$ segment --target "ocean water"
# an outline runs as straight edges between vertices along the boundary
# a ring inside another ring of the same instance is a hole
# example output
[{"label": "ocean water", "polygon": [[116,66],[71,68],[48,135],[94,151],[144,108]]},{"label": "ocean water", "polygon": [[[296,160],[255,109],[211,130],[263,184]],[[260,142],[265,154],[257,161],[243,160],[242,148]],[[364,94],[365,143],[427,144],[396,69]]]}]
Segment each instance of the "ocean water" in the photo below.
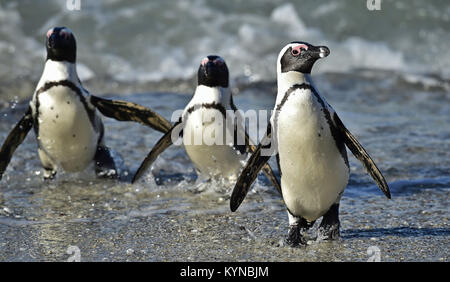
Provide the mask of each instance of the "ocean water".
[{"label": "ocean water", "polygon": [[[378,246],[383,261],[449,261],[450,129],[450,3],[446,1],[382,1],[380,11],[368,11],[365,1],[154,1],[80,1],[80,10],[68,10],[67,1],[0,1],[0,143],[25,111],[42,70],[45,57],[44,34],[53,26],[67,26],[75,33],[78,45],[78,72],[86,88],[91,92],[104,97],[128,100],[150,107],[169,119],[174,111],[185,107],[195,88],[195,74],[201,59],[208,54],[220,54],[229,66],[236,106],[244,110],[273,109],[276,93],[275,70],[277,52],[288,42],[298,40],[329,46],[331,55],[315,64],[312,77],[319,91],[339,114],[343,121],[365,147],[385,176],[391,188],[392,200],[385,198],[355,158],[350,157],[351,177],[341,203],[341,239],[335,242],[316,242],[312,233],[309,247],[292,250],[281,242],[288,230],[287,215],[281,198],[263,177],[259,177],[251,192],[236,213],[229,212],[229,193],[234,184],[224,182],[198,183],[194,169],[182,147],[171,147],[159,157],[149,172],[135,185],[116,181],[96,179],[92,168],[77,174],[60,173],[54,181],[44,182],[32,131],[16,152],[0,184],[0,261],[61,261],[69,259],[68,248],[75,245],[80,251],[82,261],[179,261],[367,261],[369,247]],[[162,134],[135,124],[119,122],[104,118],[107,144],[121,155],[129,170],[133,172]]]},{"label": "ocean water", "polygon": [[65,0],[44,1],[2,1],[0,8],[0,48],[2,55],[0,61],[0,77],[30,75],[34,78],[39,76],[45,51],[43,44],[46,32],[50,27],[61,25],[69,26],[77,36],[82,79],[107,76],[122,81],[156,81],[166,78],[189,78],[194,74],[201,58],[210,53],[219,54],[228,61],[233,78],[243,77],[250,81],[272,80],[275,74],[273,66],[278,52],[285,43],[295,40],[303,40],[316,44],[324,44],[330,47],[332,54],[325,63],[319,63],[316,71],[344,72],[357,68],[371,68],[407,71],[413,73],[432,74],[446,79],[450,78],[450,55],[446,50],[450,40],[450,7],[448,1],[393,1],[383,0],[379,11],[368,11],[366,1],[306,1],[255,0],[207,1],[203,0],[181,1],[106,1],[80,0],[80,10],[70,10]]}]

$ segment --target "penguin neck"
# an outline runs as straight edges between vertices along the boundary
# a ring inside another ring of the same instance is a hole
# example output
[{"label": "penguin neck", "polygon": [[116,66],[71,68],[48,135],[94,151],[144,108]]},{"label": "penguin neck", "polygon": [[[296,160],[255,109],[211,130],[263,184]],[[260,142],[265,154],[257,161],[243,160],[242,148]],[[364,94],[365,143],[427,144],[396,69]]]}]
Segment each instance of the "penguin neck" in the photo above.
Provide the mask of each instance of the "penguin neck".
[{"label": "penguin neck", "polygon": [[278,73],[277,78],[278,91],[278,95],[284,95],[285,92],[291,87],[296,84],[308,83],[309,84],[311,80],[310,75],[311,74],[307,74],[303,73],[294,71],[291,71],[287,72],[282,72]]},{"label": "penguin neck", "polygon": [[192,99],[193,104],[205,104],[214,103],[221,104],[225,106],[230,104],[231,91],[227,88],[224,88],[219,86],[211,87],[203,85],[198,85]]},{"label": "penguin neck", "polygon": [[80,81],[77,72],[76,68],[76,64],[65,61],[54,61],[50,59],[46,61],[42,76],[38,84],[38,88],[42,87],[46,82],[53,81],[58,81],[67,80],[73,83],[78,86],[80,85]]},{"label": "penguin neck", "polygon": [[288,89],[297,84],[302,84],[304,83],[312,85],[312,81],[309,72],[308,74],[294,71],[290,71],[288,72],[279,72],[277,76],[277,87],[278,89],[277,96],[276,100],[277,104],[283,99],[284,95]]}]

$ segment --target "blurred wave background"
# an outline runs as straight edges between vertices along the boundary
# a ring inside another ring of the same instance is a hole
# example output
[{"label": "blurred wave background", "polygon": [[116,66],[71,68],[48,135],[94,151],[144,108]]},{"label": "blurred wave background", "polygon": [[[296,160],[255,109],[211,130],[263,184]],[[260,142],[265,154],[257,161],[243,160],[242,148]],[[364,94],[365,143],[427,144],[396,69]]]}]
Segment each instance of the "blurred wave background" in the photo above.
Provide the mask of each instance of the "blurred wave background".
[{"label": "blurred wave background", "polygon": [[278,52],[287,43],[294,40],[301,40],[329,46],[332,52],[325,62],[319,62],[313,72],[347,72],[362,68],[392,70],[416,74],[426,74],[446,80],[450,79],[450,1],[441,0],[426,1],[414,0],[394,1],[382,0],[380,11],[369,11],[366,0],[325,1],[303,0],[237,0],[221,1],[217,0],[153,1],[138,0],[128,1],[110,0],[106,1],[80,0],[79,10],[69,8],[77,1],[55,0],[31,0],[9,1],[1,0],[0,5],[0,81],[5,82],[25,77],[37,80],[41,73],[45,56],[45,31],[54,26],[67,26],[75,33],[78,45],[78,68],[81,79],[106,78],[121,82],[155,82],[167,79],[192,79],[203,56],[210,54],[219,54],[227,60],[233,80],[251,82],[275,79],[275,63]]}]

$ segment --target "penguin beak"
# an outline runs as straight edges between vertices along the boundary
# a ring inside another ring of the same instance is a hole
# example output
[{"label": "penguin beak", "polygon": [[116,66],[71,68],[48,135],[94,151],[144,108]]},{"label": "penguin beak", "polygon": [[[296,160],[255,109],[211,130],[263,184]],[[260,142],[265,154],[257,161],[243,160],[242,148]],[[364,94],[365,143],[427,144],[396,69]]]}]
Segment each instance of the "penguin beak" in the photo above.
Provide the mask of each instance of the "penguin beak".
[{"label": "penguin beak", "polygon": [[324,46],[316,46],[314,47],[309,49],[308,51],[310,51],[312,55],[315,59],[318,59],[326,57],[330,54],[330,51],[328,47]]},{"label": "penguin beak", "polygon": [[214,67],[215,67],[213,62],[209,61],[205,64],[204,69],[205,75],[208,77],[211,73]]},{"label": "penguin beak", "polygon": [[320,46],[319,49],[319,56],[320,58],[327,57],[330,53],[330,51],[328,47],[324,46]]}]

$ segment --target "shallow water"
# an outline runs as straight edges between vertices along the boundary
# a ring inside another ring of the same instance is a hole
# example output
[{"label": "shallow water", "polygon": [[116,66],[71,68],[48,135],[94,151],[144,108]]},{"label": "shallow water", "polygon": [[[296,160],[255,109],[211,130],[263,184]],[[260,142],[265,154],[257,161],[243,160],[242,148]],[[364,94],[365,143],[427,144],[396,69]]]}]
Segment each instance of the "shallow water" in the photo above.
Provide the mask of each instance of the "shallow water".
[{"label": "shallow water", "polygon": [[[318,89],[339,114],[344,123],[359,139],[374,159],[390,184],[393,199],[387,200],[354,157],[350,157],[351,177],[340,206],[341,239],[334,242],[315,242],[314,229],[309,233],[310,241],[307,247],[294,249],[284,246],[282,239],[287,235],[288,225],[287,214],[280,197],[262,175],[236,213],[229,212],[229,194],[233,184],[217,182],[196,184],[196,173],[182,147],[171,147],[158,158],[152,169],[136,185],[110,180],[96,179],[92,168],[77,174],[60,173],[54,181],[44,182],[36,150],[36,144],[32,131],[16,152],[0,184],[0,261],[65,261],[72,256],[66,252],[71,245],[79,248],[81,261],[366,261],[372,256],[366,252],[370,246],[379,247],[381,261],[449,261],[448,250],[450,234],[448,201],[450,194],[450,116],[448,82],[436,79],[433,84],[402,73],[367,70],[360,70],[345,74],[330,73],[312,76]],[[161,134],[136,124],[118,122],[104,118],[107,145],[119,152],[130,170],[134,171]],[[190,98],[190,90],[183,93],[149,92],[123,96],[121,87],[117,87],[114,94],[104,94],[105,97],[125,99],[148,106],[170,119],[173,110],[183,108]],[[262,82],[234,87],[236,105],[242,109],[272,109],[274,101],[274,82]],[[10,101],[0,111],[0,140],[4,140],[9,131],[25,110],[26,102]],[[99,92],[95,85],[87,83],[87,88],[93,92]]]}]

